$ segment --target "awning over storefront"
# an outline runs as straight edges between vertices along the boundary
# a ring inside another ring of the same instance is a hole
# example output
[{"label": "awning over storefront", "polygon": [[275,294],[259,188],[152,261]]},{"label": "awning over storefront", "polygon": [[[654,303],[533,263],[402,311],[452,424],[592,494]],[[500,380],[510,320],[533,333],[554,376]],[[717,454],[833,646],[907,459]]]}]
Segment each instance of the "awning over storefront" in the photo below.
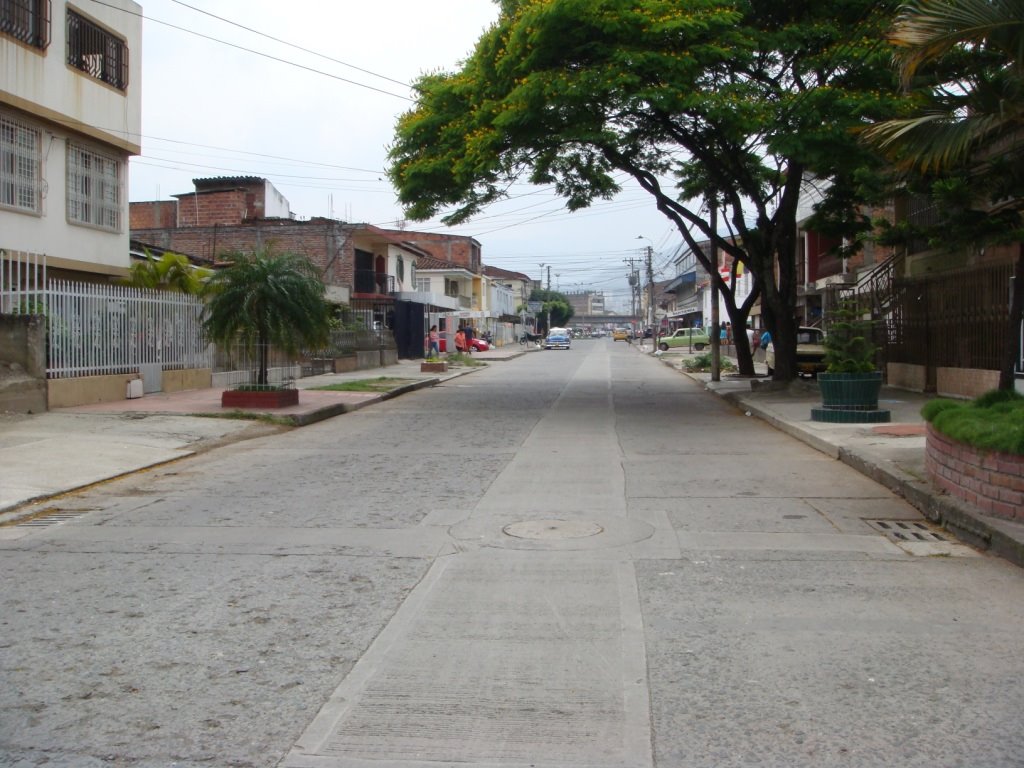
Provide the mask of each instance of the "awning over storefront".
[{"label": "awning over storefront", "polygon": [[681,287],[695,285],[696,281],[696,272],[689,272],[677,276],[668,282],[668,284],[662,289],[666,292],[673,292]]}]

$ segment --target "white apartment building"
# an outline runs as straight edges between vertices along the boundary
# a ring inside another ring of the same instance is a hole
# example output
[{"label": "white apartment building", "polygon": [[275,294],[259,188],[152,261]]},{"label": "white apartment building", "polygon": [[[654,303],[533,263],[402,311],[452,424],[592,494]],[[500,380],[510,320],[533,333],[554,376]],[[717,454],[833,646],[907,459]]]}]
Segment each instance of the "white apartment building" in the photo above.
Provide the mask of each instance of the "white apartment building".
[{"label": "white apartment building", "polygon": [[9,262],[21,254],[45,255],[49,276],[100,279],[127,274],[129,263],[128,157],[140,154],[141,114],[141,6],[129,0],[107,0],[102,4],[88,0],[1,0],[0,5],[0,252],[0,258]]}]

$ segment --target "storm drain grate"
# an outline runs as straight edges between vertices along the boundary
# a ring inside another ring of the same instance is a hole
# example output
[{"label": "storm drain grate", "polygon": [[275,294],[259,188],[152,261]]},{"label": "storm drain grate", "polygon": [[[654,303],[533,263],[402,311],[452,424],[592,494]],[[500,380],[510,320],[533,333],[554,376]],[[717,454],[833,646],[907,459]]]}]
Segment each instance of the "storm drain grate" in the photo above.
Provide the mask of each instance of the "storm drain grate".
[{"label": "storm drain grate", "polygon": [[36,516],[18,523],[14,527],[23,528],[37,528],[53,526],[82,517],[88,510],[73,512],[58,512]]},{"label": "storm drain grate", "polygon": [[949,540],[921,521],[896,520],[866,520],[868,525],[887,536],[891,540],[898,542],[946,542]]}]

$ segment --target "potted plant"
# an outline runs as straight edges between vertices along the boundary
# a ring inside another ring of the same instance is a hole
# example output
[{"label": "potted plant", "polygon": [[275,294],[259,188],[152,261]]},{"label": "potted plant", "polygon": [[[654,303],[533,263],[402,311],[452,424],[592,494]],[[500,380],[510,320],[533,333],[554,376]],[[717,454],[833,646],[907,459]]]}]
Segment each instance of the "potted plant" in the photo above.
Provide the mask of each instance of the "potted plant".
[{"label": "potted plant", "polygon": [[891,417],[890,411],[878,409],[878,399],[882,384],[882,372],[877,369],[875,362],[877,349],[871,340],[872,323],[858,313],[855,301],[846,300],[828,315],[828,331],[823,340],[825,372],[819,373],[817,378],[822,395],[823,407],[812,409],[812,420],[837,423],[889,422]]},{"label": "potted plant", "polygon": [[274,408],[298,404],[298,389],[270,385],[268,377],[269,348],[273,345],[287,352],[295,353],[303,346],[314,348],[323,346],[330,335],[330,310],[325,298],[325,291],[316,269],[305,257],[290,253],[275,254],[267,247],[250,254],[236,253],[227,256],[230,265],[214,274],[206,287],[209,298],[203,314],[203,328],[207,338],[214,342],[231,343],[240,340],[251,355],[254,351],[259,358],[255,382],[222,393],[222,407],[249,408]]}]

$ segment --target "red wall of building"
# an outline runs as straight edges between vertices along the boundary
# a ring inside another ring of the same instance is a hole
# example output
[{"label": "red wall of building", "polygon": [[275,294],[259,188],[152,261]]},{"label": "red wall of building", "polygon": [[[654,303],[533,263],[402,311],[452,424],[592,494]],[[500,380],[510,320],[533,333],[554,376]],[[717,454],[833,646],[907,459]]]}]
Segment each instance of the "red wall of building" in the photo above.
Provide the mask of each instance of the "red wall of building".
[{"label": "red wall of building", "polygon": [[163,201],[151,201],[135,203],[130,203],[130,229],[157,228],[168,228],[175,227],[177,223],[177,201],[167,200]]},{"label": "red wall of building", "polygon": [[305,256],[320,270],[326,285],[351,285],[354,281],[354,251],[348,229],[343,223],[324,219],[305,221],[262,219],[232,225],[198,226],[171,228],[132,229],[130,237],[141,242],[208,260],[223,261],[225,256],[234,251],[250,252],[262,247],[270,247],[279,252],[294,252]]}]

